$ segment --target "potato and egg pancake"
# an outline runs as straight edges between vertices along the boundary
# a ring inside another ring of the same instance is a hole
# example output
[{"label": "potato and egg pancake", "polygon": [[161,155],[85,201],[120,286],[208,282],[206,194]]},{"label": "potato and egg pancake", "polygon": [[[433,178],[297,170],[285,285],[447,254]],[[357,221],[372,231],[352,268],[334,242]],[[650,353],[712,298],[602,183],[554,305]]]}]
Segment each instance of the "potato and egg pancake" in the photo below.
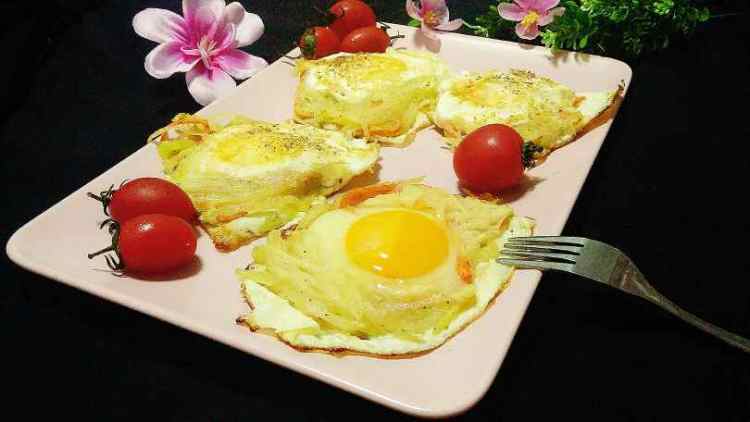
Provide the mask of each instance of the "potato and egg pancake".
[{"label": "potato and egg pancake", "polygon": [[401,50],[390,48],[384,53],[337,54],[317,60],[299,60],[296,69],[300,78],[294,104],[294,119],[298,122],[323,128],[339,130],[357,137],[365,137],[390,145],[407,145],[419,130],[430,125],[427,115],[434,109],[440,81],[448,76],[449,71],[440,59],[433,53]]},{"label": "potato and egg pancake", "polygon": [[409,182],[398,184],[387,183],[353,190],[336,199],[314,206],[295,227],[270,232],[267,243],[253,250],[254,262],[249,269],[238,271],[243,292],[253,311],[239,319],[252,329],[269,332],[297,349],[349,350],[380,355],[401,355],[434,349],[479,316],[510,279],[512,268],[494,262],[503,243],[508,237],[531,234],[531,220],[515,216],[509,206],[449,194],[443,190]]},{"label": "potato and egg pancake", "polygon": [[233,250],[270,231],[285,224],[309,208],[315,201],[340,189],[355,176],[371,169],[377,160],[379,149],[377,144],[351,138],[341,133],[293,123],[274,124],[237,117],[225,125],[212,124],[206,120],[186,115],[178,115],[172,125],[157,133],[161,138],[158,149],[167,176],[188,194],[199,213],[200,221],[219,250]]},{"label": "potato and egg pancake", "polygon": [[467,134],[487,124],[500,123],[513,127],[524,139],[542,147],[545,154],[572,141],[583,128],[612,104],[617,94],[618,90],[589,93],[576,93],[569,88],[550,79],[538,76],[529,71],[512,70],[508,72],[494,71],[479,73],[467,72],[443,82],[440,87],[440,94],[432,120],[442,130],[450,143],[455,145]]}]

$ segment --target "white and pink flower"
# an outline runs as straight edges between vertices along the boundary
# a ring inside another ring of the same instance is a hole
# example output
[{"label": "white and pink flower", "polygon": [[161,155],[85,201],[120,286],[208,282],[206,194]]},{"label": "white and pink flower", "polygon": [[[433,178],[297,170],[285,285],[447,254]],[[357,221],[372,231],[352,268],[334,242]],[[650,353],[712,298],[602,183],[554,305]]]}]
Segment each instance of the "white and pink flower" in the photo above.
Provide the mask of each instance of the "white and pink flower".
[{"label": "white and pink flower", "polygon": [[459,29],[465,22],[461,19],[456,19],[451,21],[449,11],[445,0],[423,0],[419,1],[419,6],[412,0],[406,0],[406,10],[408,15],[413,19],[421,22],[421,30],[424,35],[431,39],[437,39],[438,31],[454,31]]},{"label": "white and pink flower", "polygon": [[555,17],[563,15],[566,9],[562,7],[554,7],[559,4],[559,0],[514,0],[514,3],[500,3],[498,6],[498,11],[501,17],[507,20],[518,22],[515,29],[518,37],[528,40],[532,40],[538,37],[540,33],[539,27],[552,23]]},{"label": "white and pink flower", "polygon": [[268,64],[265,60],[237,49],[254,43],[264,33],[264,23],[258,15],[247,12],[240,3],[234,2],[227,5],[224,0],[182,0],[183,17],[166,9],[149,8],[137,13],[133,19],[133,26],[137,35],[160,44],[145,57],[145,68],[149,75],[160,79],[167,78],[178,72],[185,72],[188,90],[195,100],[202,105],[207,105],[235,87],[234,79],[247,79]]}]

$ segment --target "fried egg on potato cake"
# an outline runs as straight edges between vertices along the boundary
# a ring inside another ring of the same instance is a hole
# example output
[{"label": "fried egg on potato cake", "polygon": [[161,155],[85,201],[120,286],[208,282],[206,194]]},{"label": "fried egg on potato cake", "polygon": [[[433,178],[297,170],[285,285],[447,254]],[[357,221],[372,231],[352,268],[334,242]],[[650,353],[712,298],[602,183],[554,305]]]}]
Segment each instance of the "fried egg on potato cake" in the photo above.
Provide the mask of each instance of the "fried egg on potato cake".
[{"label": "fried egg on potato cake", "polygon": [[618,94],[618,90],[588,93],[576,93],[569,88],[548,78],[538,76],[529,71],[512,70],[508,71],[466,72],[441,84],[438,102],[431,120],[442,129],[450,144],[456,145],[469,133],[487,124],[500,123],[513,127],[525,141],[530,141],[543,148],[543,155],[572,141],[585,126],[610,106]]},{"label": "fried egg on potato cake", "polygon": [[449,76],[449,69],[434,53],[400,50],[390,48],[384,53],[340,53],[316,60],[299,60],[296,69],[300,79],[295,98],[294,109],[294,121],[323,128],[339,130],[357,137],[367,137],[389,145],[405,145],[412,141],[419,130],[432,125],[426,116],[434,110],[440,81]]},{"label": "fried egg on potato cake", "polygon": [[515,215],[509,206],[450,194],[440,189],[411,182],[380,184],[352,190],[338,198],[313,207],[296,226],[271,232],[266,243],[253,250],[254,263],[246,270],[238,271],[243,293],[252,311],[238,320],[251,328],[272,334],[295,348],[303,350],[353,351],[376,355],[402,355],[426,351],[439,346],[480,315],[509,281],[513,269],[495,262],[503,242],[509,237],[530,235],[532,221]]},{"label": "fried egg on potato cake", "polygon": [[219,250],[233,250],[295,218],[324,196],[339,190],[355,176],[370,170],[378,158],[379,148],[377,144],[351,138],[341,133],[293,123],[268,123],[237,116],[223,126],[190,115],[178,115],[173,124],[158,134],[161,138],[158,149],[167,176],[188,194],[199,213],[200,221]]}]

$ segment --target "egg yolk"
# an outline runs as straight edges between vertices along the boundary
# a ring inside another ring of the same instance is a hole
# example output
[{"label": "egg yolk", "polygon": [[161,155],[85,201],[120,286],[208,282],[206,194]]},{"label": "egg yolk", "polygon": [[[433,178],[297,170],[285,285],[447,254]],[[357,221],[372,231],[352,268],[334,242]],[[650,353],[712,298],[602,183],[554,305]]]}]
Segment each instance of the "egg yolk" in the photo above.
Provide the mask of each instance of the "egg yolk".
[{"label": "egg yolk", "polygon": [[368,215],[359,219],[348,230],[345,241],[348,256],[359,267],[379,275],[390,278],[406,278],[415,277],[430,272],[442,263],[448,255],[449,250],[447,234],[443,228],[431,218],[423,214],[408,210],[390,210]]}]

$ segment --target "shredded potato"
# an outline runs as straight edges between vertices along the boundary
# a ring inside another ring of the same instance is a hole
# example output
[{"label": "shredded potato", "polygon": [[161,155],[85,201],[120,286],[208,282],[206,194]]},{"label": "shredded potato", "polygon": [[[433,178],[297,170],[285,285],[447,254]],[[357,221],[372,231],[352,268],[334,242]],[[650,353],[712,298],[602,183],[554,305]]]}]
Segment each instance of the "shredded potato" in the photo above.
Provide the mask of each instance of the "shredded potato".
[{"label": "shredded potato", "polygon": [[390,50],[383,54],[345,54],[314,61],[300,61],[297,67],[301,82],[295,96],[294,111],[295,121],[320,127],[336,129],[358,137],[395,137],[406,134],[418,124],[420,115],[427,115],[434,109],[440,81],[448,70],[431,54]]},{"label": "shredded potato", "polygon": [[253,250],[254,268],[240,273],[241,277],[253,280],[289,302],[294,307],[320,324],[321,328],[349,334],[362,338],[390,334],[406,339],[413,339],[430,329],[440,331],[446,328],[457,315],[474,305],[476,301],[475,287],[472,283],[473,268],[488,254],[497,254],[497,241],[504,229],[502,222],[513,215],[509,207],[467,198],[455,197],[437,189],[415,184],[402,184],[395,188],[383,189],[356,205],[361,211],[396,208],[412,209],[416,207],[445,224],[461,249],[453,281],[439,281],[432,276],[406,280],[402,282],[385,282],[376,280],[353,267],[328,264],[332,260],[320,246],[322,241],[311,227],[328,212],[350,212],[334,201],[314,206],[303,221],[293,230],[271,232],[267,243]]}]

